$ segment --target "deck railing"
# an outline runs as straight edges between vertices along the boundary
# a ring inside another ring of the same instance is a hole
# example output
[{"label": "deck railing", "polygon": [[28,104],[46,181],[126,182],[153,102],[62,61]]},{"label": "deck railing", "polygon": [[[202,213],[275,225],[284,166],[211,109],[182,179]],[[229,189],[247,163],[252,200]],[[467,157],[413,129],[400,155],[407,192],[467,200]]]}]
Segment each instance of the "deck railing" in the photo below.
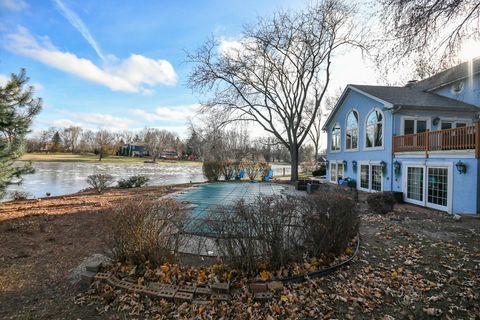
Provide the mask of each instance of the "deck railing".
[{"label": "deck railing", "polygon": [[423,151],[427,153],[430,151],[466,150],[474,150],[476,158],[480,158],[480,123],[476,123],[475,125],[449,129],[434,131],[429,131],[421,133],[398,136],[393,136],[393,152],[408,152]]}]

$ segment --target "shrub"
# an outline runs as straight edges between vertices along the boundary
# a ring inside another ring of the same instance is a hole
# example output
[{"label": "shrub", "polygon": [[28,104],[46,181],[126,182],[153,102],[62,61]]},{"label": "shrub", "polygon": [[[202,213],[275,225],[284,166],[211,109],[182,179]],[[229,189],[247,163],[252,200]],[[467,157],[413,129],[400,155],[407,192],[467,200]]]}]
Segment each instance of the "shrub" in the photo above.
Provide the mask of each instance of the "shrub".
[{"label": "shrub", "polygon": [[395,203],[396,203],[395,196],[390,192],[381,192],[377,193],[373,193],[367,196],[367,203],[369,207],[374,213],[381,214],[385,214],[392,211]]},{"label": "shrub", "polygon": [[311,173],[316,169],[317,165],[315,161],[311,160],[309,161],[305,161],[300,164],[301,171],[306,174]]},{"label": "shrub", "polygon": [[149,178],[145,176],[141,175],[134,175],[136,176],[132,176],[127,179],[123,179],[118,181],[118,187],[121,188],[132,188],[141,187],[145,185],[146,185],[149,180]]},{"label": "shrub", "polygon": [[273,269],[277,269],[292,261],[301,262],[306,256],[317,257],[336,254],[344,250],[358,231],[358,218],[353,201],[340,195],[327,193],[316,196],[295,196],[289,195],[259,196],[253,203],[247,203],[242,200],[235,203],[231,206],[221,206],[209,212],[206,223],[216,239],[217,247],[221,256],[230,266],[254,273],[266,265]]},{"label": "shrub", "polygon": [[258,163],[259,171],[262,178],[262,179],[266,177],[267,176],[269,171],[271,168],[271,166],[267,163],[269,162],[262,161]]},{"label": "shrub", "polygon": [[235,163],[232,161],[230,161],[226,160],[221,163],[222,176],[223,175],[225,180],[229,180],[233,179],[236,175],[236,170]]},{"label": "shrub", "polygon": [[87,178],[87,183],[95,190],[99,193],[100,193],[113,183],[114,179],[112,175],[106,174],[95,174],[93,175],[89,175]]},{"label": "shrub", "polygon": [[10,193],[10,197],[15,201],[26,200],[29,198],[34,197],[30,193],[22,191],[14,191]]},{"label": "shrub", "polygon": [[326,166],[324,165],[320,165],[320,167],[313,171],[312,170],[312,175],[316,177],[319,176],[325,176],[326,174]]},{"label": "shrub", "polygon": [[186,211],[184,206],[172,199],[163,199],[159,201],[148,201],[139,198],[128,200],[121,206],[115,210],[111,224],[112,228],[113,252],[116,257],[119,261],[126,261],[135,264],[142,264],[149,261],[157,266],[167,261],[173,261],[179,248],[182,244],[182,234],[185,223]]},{"label": "shrub", "polygon": [[204,161],[202,167],[203,173],[205,177],[208,181],[218,181],[218,180],[222,173],[222,163],[219,161]]},{"label": "shrub", "polygon": [[252,161],[248,161],[243,163],[243,167],[245,168],[245,172],[247,176],[248,176],[251,181],[255,180],[261,172],[261,168],[259,164],[259,163]]}]

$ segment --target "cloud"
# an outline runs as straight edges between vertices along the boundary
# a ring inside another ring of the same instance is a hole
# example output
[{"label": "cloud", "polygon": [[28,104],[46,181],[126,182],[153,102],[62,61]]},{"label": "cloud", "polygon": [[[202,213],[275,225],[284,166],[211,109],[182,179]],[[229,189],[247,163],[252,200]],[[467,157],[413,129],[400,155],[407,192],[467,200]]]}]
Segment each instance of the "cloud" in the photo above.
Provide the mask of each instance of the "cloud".
[{"label": "cloud", "polygon": [[198,111],[199,105],[197,104],[193,104],[191,105],[183,105],[168,107],[159,106],[152,112],[148,112],[142,109],[130,109],[129,111],[136,115],[141,116],[145,120],[149,122],[160,121],[164,120],[177,121],[184,121],[193,116]]},{"label": "cloud", "polygon": [[63,114],[67,115],[75,120],[83,122],[87,124],[99,127],[107,127],[114,128],[127,129],[128,127],[136,122],[131,119],[113,116],[109,114],[95,113],[89,113],[73,112],[59,109],[59,112]]},{"label": "cloud", "polygon": [[114,91],[120,91],[138,93],[149,93],[149,89],[145,88],[146,85],[152,87],[159,84],[168,85],[176,85],[177,77],[173,67],[167,60],[154,60],[138,54],[132,54],[126,59],[120,60],[105,68],[100,68],[91,61],[87,59],[79,57],[72,53],[61,51],[54,46],[46,36],[39,39],[35,37],[24,27],[19,26],[16,32],[6,35],[5,47],[14,53],[23,55],[39,61],[52,67],[107,87]]},{"label": "cloud", "polygon": [[90,45],[95,51],[102,60],[106,60],[99,46],[96,41],[91,34],[89,30],[80,18],[76,13],[66,6],[62,0],[53,0],[60,12],[69,22],[72,26],[76,28]]},{"label": "cloud", "polygon": [[27,3],[25,1],[21,0],[0,0],[0,7],[13,11],[21,11],[26,9],[29,7]]},{"label": "cloud", "polygon": [[242,48],[242,44],[240,41],[233,39],[229,39],[222,38],[220,41],[218,49],[218,53],[227,56],[235,53]]},{"label": "cloud", "polygon": [[9,79],[9,77],[5,75],[1,74],[0,75],[0,86],[4,86],[8,83]]}]

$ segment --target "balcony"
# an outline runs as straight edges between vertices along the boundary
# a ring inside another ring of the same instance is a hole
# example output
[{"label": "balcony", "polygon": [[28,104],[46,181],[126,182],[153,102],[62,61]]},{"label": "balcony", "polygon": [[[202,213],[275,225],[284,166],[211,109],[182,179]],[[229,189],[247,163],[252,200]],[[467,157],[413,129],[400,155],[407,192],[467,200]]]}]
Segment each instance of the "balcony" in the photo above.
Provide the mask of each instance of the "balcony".
[{"label": "balcony", "polygon": [[429,131],[421,133],[398,136],[393,136],[393,152],[398,153],[402,152],[406,153],[413,152],[425,152],[426,156],[428,157],[429,152],[435,152],[461,150],[463,151],[470,150],[475,151],[475,157],[480,159],[480,123],[475,124],[475,125],[450,129],[435,131]]}]

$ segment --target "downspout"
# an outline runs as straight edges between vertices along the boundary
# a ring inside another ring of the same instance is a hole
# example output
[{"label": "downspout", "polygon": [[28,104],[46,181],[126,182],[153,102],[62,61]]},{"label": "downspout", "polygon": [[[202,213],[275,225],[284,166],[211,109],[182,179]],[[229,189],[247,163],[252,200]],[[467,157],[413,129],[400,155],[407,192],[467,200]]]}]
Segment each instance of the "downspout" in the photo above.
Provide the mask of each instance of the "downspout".
[{"label": "downspout", "polygon": [[390,190],[393,192],[393,184],[395,177],[393,161],[394,160],[393,143],[393,138],[395,126],[395,113],[401,109],[401,106],[396,106],[391,109],[392,115],[392,122],[391,126],[392,138],[392,155],[391,159],[392,159],[390,164],[391,168],[390,170],[391,174],[390,184],[391,184]]}]

